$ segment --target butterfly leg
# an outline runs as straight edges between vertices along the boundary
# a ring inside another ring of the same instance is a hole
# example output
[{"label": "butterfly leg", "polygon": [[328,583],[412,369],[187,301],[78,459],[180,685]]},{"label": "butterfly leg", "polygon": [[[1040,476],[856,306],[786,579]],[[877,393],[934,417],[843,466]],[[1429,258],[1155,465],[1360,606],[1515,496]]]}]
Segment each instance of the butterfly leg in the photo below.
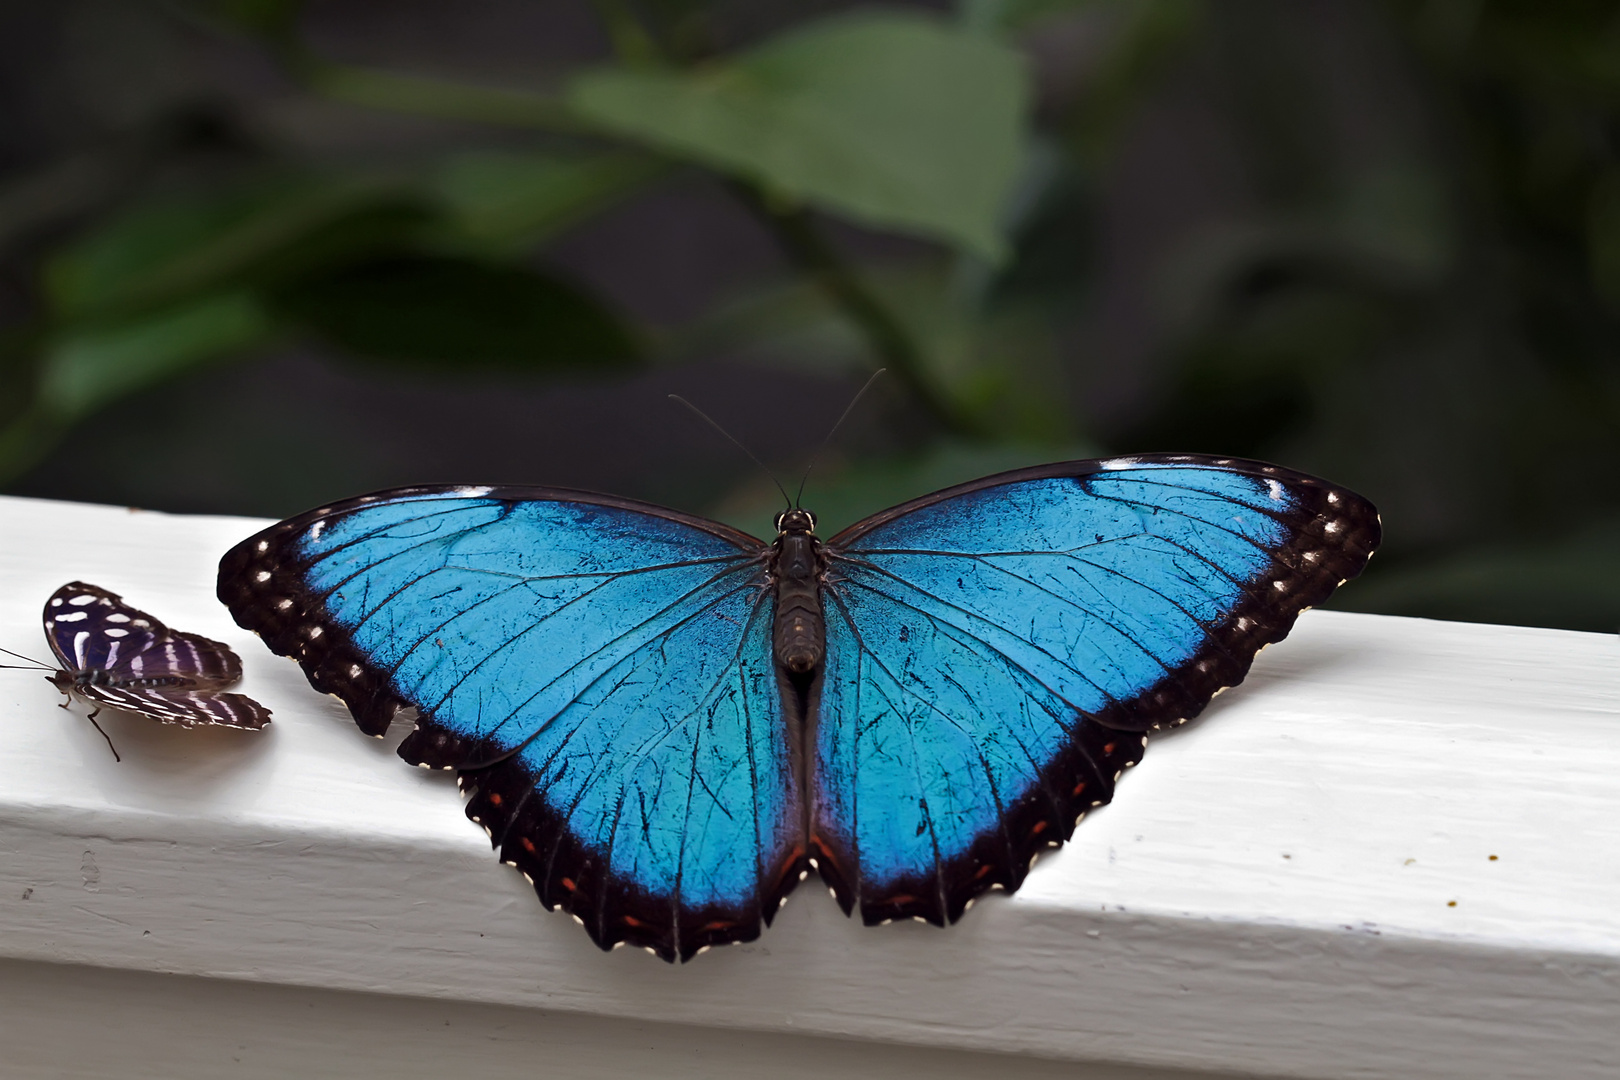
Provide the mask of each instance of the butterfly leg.
[{"label": "butterfly leg", "polygon": [[99,706],[86,717],[106,741],[115,758],[115,762],[121,762],[121,758],[112,741],[105,731],[97,722],[96,718],[101,710]]}]

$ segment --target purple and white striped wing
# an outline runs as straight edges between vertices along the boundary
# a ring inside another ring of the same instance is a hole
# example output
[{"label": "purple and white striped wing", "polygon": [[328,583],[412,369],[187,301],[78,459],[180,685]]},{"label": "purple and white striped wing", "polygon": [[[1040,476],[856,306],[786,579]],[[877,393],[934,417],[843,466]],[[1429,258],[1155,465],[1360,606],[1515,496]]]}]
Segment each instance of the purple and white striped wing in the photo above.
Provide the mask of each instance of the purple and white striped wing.
[{"label": "purple and white striped wing", "polygon": [[179,687],[133,688],[114,685],[91,685],[74,689],[74,693],[90,704],[139,714],[154,720],[187,728],[211,725],[258,730],[271,722],[271,713],[253,699],[242,694]]},{"label": "purple and white striped wing", "polygon": [[188,726],[217,725],[257,729],[270,723],[270,711],[245,695],[220,692],[242,677],[241,659],[225,644],[194,634],[171,630],[158,619],[125,603],[119,595],[86,582],[71,582],[49,597],[44,612],[44,629],[52,650],[66,671],[76,676],[71,691],[89,703],[139,714],[163,722]]},{"label": "purple and white striped wing", "polygon": [[83,582],[72,582],[57,590],[47,602],[44,614],[44,628],[51,648],[64,669],[70,672],[109,669],[122,658],[126,660],[144,653],[161,637],[169,637],[168,628],[149,616],[125,606],[117,595]]},{"label": "purple and white striped wing", "polygon": [[44,613],[44,627],[53,652],[67,671],[104,670],[117,682],[161,678],[183,678],[187,687],[216,688],[232,684],[242,677],[241,659],[226,645],[198,635],[173,631],[153,616],[127,605],[118,595],[91,584],[75,581],[60,588],[48,601]]}]

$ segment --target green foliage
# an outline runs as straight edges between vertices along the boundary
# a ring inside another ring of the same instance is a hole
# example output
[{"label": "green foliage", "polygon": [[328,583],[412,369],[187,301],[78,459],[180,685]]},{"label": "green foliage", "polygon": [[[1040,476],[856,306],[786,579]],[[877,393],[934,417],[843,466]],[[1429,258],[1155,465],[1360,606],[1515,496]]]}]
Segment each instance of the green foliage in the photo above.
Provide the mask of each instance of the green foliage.
[{"label": "green foliage", "polygon": [[[949,265],[925,264],[892,267],[864,274],[864,284],[918,349],[924,365],[922,375],[978,430],[991,432],[1020,446],[1049,445],[1055,450],[1076,440],[1073,412],[1066,407],[1063,374],[1049,326],[1022,305],[999,304],[972,276],[955,273]],[[750,346],[763,349],[779,365],[810,371],[868,372],[872,364],[864,337],[813,281],[798,281],[745,295],[713,313],[672,348],[682,356]]]},{"label": "green foliage", "polygon": [[[563,97],[327,63],[298,40],[302,5],[292,0],[194,0],[189,11],[252,34],[312,92],[352,104],[559,133],[526,147],[456,149],[435,161],[382,173],[264,161],[222,175],[213,167],[177,193],[159,187],[85,220],[77,235],[45,257],[39,325],[14,340],[45,341],[0,420],[0,476],[14,474],[38,458],[65,421],[216,358],[304,334],[333,349],[377,362],[443,371],[616,372],[644,357],[641,337],[589,290],[527,265],[537,248],[669,175],[679,163],[697,164],[736,184],[754,210],[792,226],[822,256],[811,272],[865,325],[889,327],[887,340],[920,394],[934,376],[982,403],[989,385],[918,356],[890,316],[792,213],[801,200],[869,225],[932,238],[994,260],[1008,251],[999,222],[1021,160],[1029,103],[1023,60],[1004,45],[921,15],[859,13],[793,27],[751,49],[683,68],[674,63],[701,5],[675,18],[669,41],[616,5],[607,8],[624,63],[572,75]],[[924,401],[950,427],[949,401]]]},{"label": "green foliage", "polygon": [[263,346],[272,334],[274,325],[252,295],[242,292],[229,292],[197,298],[121,322],[65,333],[46,349],[37,392],[40,405],[52,416],[67,421],[77,420],[115,399],[163,381],[198,364]]},{"label": "green foliage", "polygon": [[45,269],[47,294],[59,315],[73,318],[165,304],[232,282],[262,284],[291,279],[397,245],[426,219],[420,197],[394,186],[343,179],[309,178],[258,185],[205,199],[191,198],[142,206],[97,228],[48,263]]},{"label": "green foliage", "polygon": [[668,167],[653,157],[627,153],[583,153],[484,151],[452,156],[436,169],[428,182],[448,217],[444,240],[449,245],[470,244],[491,255],[519,256],[598,212],[609,207],[667,173]]},{"label": "green foliage", "polygon": [[961,246],[993,261],[1006,255],[999,219],[1023,155],[1022,136],[1029,96],[1023,62],[1013,50],[932,19],[898,14],[861,14],[818,23],[735,57],[685,70],[606,68],[577,77],[567,99],[578,114],[602,128],[644,145],[761,184],[773,197],[801,200],[876,227],[908,232]]},{"label": "green foliage", "polygon": [[452,371],[484,369],[531,370],[610,368],[638,360],[640,350],[621,323],[590,295],[555,278],[521,267],[439,257],[410,257],[357,265],[326,277],[306,279],[276,295],[277,312],[341,349],[370,360]]},{"label": "green foliage", "polygon": [[292,33],[304,5],[304,0],[193,0],[203,15],[252,34],[274,37],[283,37]]},{"label": "green foliage", "polygon": [[[20,475],[75,423],[133,393],[288,342],[430,380],[610,375],[727,352],[848,381],[887,365],[882,457],[826,460],[810,479],[815,504],[830,528],[909,495],[994,470],[1099,451],[1198,450],[1265,457],[1326,474],[1365,492],[1384,509],[1388,543],[1345,603],[1383,611],[1613,629],[1620,620],[1620,562],[1612,558],[1620,494],[1620,26],[1613,3],[1423,0],[1329,6],[1348,32],[1324,33],[1321,11],[1276,0],[959,0],[957,18],[871,5],[777,25],[768,11],[710,0],[595,4],[615,59],[498,85],[332,62],[312,48],[300,0],[186,0],[141,11],[187,11],[279,67],[293,89],[276,109],[337,107],[351,124],[380,109],[439,122],[407,152],[380,153],[352,130],[327,151],[276,136],[278,122],[190,104],[128,138],[9,181],[0,196],[0,238],[10,266],[34,268],[26,313],[0,330],[0,479]],[[639,327],[593,289],[542,266],[566,234],[634,198],[697,174],[709,177],[780,243],[788,269],[726,298],[684,327]],[[1122,359],[1076,329],[1117,298],[1100,290],[1121,139],[1160,91],[1182,94],[1180,131],[1221,146],[1197,159],[1230,169],[1228,207],[1151,259],[1153,326],[1121,379]],[[780,497],[749,485],[720,507],[725,516],[758,530]],[[1118,415],[1092,404],[1121,381],[1138,389]],[[874,246],[834,222],[909,239]]]}]

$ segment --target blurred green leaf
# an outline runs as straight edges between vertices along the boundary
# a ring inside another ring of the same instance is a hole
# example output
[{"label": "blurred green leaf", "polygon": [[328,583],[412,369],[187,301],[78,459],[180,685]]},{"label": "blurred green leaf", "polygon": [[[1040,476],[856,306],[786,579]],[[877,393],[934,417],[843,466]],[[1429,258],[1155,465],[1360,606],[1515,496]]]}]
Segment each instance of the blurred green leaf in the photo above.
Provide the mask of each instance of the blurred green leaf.
[{"label": "blurred green leaf", "polygon": [[519,267],[448,258],[415,257],[393,259],[351,267],[328,277],[305,279],[277,295],[276,309],[339,347],[368,358],[407,365],[460,370],[482,368],[533,370],[630,365],[641,352],[629,330],[601,303],[578,288],[550,276]]},{"label": "blurred green leaf", "polygon": [[49,414],[65,419],[77,419],[117,398],[173,377],[198,364],[266,343],[275,326],[255,298],[241,291],[212,295],[121,324],[65,332],[45,352],[37,390],[38,402]]},{"label": "blurred green leaf", "polygon": [[688,71],[606,69],[579,76],[566,96],[576,113],[602,128],[647,145],[759,183],[780,196],[807,201],[876,227],[907,231],[954,244],[996,261],[1007,252],[999,217],[1020,165],[1030,89],[1021,55],[995,41],[916,14],[862,14],[826,20],[790,33],[741,56]]},{"label": "blurred green leaf", "polygon": [[[1074,421],[1064,375],[1048,325],[1018,305],[1001,308],[984,305],[970,286],[946,267],[930,261],[892,266],[864,273],[863,280],[919,346],[925,364],[924,377],[983,431],[1029,444],[1061,444],[1074,439]],[[800,280],[742,297],[723,307],[670,343],[671,350],[690,357],[720,351],[741,352],[763,362],[821,372],[872,370],[871,354],[864,339],[817,283]]]},{"label": "blurred green leaf", "polygon": [[329,98],[364,107],[485,124],[538,129],[555,133],[592,134],[558,98],[544,93],[337,64],[317,63],[308,68],[307,81],[310,88]]},{"label": "blurred green leaf", "polygon": [[448,225],[488,253],[518,253],[531,247],[612,204],[667,171],[667,165],[650,156],[630,154],[579,154],[491,152],[461,154],[444,163],[429,182],[447,210]]},{"label": "blurred green leaf", "polygon": [[400,245],[422,226],[426,212],[419,197],[396,185],[360,180],[301,179],[257,186],[249,190],[140,207],[99,227],[47,263],[45,276],[48,297],[59,315],[70,317],[168,304],[192,293],[216,290],[227,282],[268,282],[374,254],[380,249]]},{"label": "blurred green leaf", "polygon": [[194,0],[194,7],[207,16],[255,34],[275,36],[285,35],[293,29],[304,5],[303,0]]}]

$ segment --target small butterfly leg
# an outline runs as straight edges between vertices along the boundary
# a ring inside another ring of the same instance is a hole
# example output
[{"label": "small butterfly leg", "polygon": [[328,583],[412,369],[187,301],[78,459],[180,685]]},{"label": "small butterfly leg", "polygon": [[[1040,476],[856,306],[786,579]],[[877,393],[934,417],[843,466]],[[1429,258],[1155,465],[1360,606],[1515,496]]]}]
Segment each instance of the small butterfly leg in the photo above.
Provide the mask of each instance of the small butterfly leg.
[{"label": "small butterfly leg", "polygon": [[[115,761],[121,763],[121,758],[112,741],[105,731],[100,726],[97,722],[96,718],[101,710],[99,706],[88,714],[87,718],[96,729],[103,736],[114,755]],[[67,708],[67,704],[63,703],[60,707]]]}]

